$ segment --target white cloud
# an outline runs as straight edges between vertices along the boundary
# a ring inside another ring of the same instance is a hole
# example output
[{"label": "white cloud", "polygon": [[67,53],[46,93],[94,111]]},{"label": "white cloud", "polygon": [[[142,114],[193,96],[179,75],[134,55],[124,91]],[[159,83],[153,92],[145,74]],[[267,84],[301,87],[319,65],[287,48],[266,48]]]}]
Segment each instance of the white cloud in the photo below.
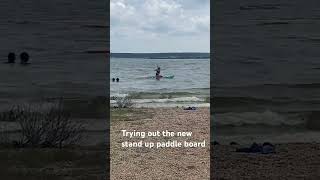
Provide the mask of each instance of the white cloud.
[{"label": "white cloud", "polygon": [[[210,17],[209,0],[155,0],[111,0],[111,48],[112,52],[118,51],[125,52],[148,52],[148,49],[156,44],[157,49],[155,49],[156,52],[167,51],[174,51],[169,48],[168,43],[174,44],[177,46],[175,51],[209,51],[209,37]],[[185,43],[189,41],[188,45],[181,45],[181,42]],[[199,42],[194,40],[199,39]],[[200,4],[195,2],[202,2]]]}]

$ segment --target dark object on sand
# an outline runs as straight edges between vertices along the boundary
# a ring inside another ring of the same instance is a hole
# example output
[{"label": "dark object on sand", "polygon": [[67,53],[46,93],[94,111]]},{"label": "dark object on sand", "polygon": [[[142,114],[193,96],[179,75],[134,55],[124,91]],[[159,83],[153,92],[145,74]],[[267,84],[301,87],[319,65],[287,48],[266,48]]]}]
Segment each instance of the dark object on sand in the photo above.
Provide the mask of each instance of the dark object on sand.
[{"label": "dark object on sand", "polygon": [[258,143],[254,143],[248,148],[240,148],[236,149],[236,152],[240,152],[251,153],[258,153],[262,151],[262,146],[257,144]]},{"label": "dark object on sand", "polygon": [[116,78],[116,82],[119,82],[119,78]]},{"label": "dark object on sand", "polygon": [[264,145],[260,145],[256,143],[254,143],[248,148],[240,148],[236,149],[236,152],[254,153],[259,153],[266,154],[275,153],[275,146],[270,143],[266,142],[264,143],[262,144]]},{"label": "dark object on sand", "polygon": [[214,140],[213,145],[220,145],[220,143],[216,141],[215,142]]},{"label": "dark object on sand", "polygon": [[273,146],[270,142],[264,142],[262,146],[270,145]]},{"label": "dark object on sand", "polygon": [[8,59],[7,63],[15,63],[16,56],[15,53],[11,52],[8,54]]},{"label": "dark object on sand", "polygon": [[233,141],[229,143],[231,144],[229,145],[237,145],[239,144]]},{"label": "dark object on sand", "polygon": [[186,107],[188,108],[184,108],[184,110],[196,110],[196,107]]},{"label": "dark object on sand", "polygon": [[251,152],[256,153],[263,151],[262,150],[262,146],[256,143],[253,143],[250,148]]},{"label": "dark object on sand", "polygon": [[20,54],[21,65],[22,64],[28,64],[28,62],[30,57],[28,53],[24,52]]},{"label": "dark object on sand", "polygon": [[112,78],[112,82],[115,82],[115,78]]},{"label": "dark object on sand", "polygon": [[264,142],[266,143],[263,143],[262,148],[262,154],[266,154],[275,153],[275,146],[272,144],[268,142]]}]

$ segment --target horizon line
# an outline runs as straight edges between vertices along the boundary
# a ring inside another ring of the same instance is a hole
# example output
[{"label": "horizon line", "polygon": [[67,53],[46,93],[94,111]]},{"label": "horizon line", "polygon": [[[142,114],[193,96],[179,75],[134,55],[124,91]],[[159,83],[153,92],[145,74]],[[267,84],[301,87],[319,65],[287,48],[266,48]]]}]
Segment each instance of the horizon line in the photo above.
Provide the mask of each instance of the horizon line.
[{"label": "horizon line", "polygon": [[209,52],[191,52],[185,51],[187,52],[110,52],[110,54],[115,53],[121,54],[119,53],[125,54],[123,53],[130,54],[148,54],[163,53],[211,53]]}]

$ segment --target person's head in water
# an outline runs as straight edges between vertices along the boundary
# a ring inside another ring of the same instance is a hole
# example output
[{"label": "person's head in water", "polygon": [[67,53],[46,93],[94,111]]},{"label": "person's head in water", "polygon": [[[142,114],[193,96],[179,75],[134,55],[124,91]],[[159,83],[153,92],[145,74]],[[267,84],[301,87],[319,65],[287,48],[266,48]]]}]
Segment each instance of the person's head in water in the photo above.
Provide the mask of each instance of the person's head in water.
[{"label": "person's head in water", "polygon": [[11,52],[8,54],[8,62],[6,63],[15,63],[16,56],[15,53]]},{"label": "person's head in water", "polygon": [[116,81],[119,82],[119,78],[116,78]]},{"label": "person's head in water", "polygon": [[20,54],[20,55],[21,64],[27,64],[29,60],[29,58],[30,58],[28,53],[24,52]]},{"label": "person's head in water", "polygon": [[112,78],[112,82],[115,82],[115,78]]}]

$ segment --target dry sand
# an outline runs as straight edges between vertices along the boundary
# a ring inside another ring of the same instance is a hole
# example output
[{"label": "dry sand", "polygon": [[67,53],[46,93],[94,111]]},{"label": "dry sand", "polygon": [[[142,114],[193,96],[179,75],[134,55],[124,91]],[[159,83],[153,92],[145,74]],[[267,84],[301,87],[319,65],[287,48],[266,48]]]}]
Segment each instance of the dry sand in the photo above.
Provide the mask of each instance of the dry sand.
[{"label": "dry sand", "polygon": [[211,159],[212,157],[211,171],[212,179],[291,179],[320,179],[320,144],[312,143],[307,144],[297,143],[290,144],[280,144],[276,145],[276,154],[269,154],[241,153],[235,152],[236,146],[215,145],[211,147]]},{"label": "dry sand", "polygon": [[[209,179],[210,159],[209,135],[210,130],[209,121],[210,113],[209,108],[200,108],[195,111],[187,111],[180,108],[168,109],[170,108],[162,108],[160,109],[144,109],[142,114],[141,110],[134,110],[131,114],[141,113],[141,117],[137,117],[125,121],[120,119],[117,121],[111,119],[111,179],[188,179],[192,180],[199,179],[204,180]],[[136,148],[122,148],[120,143],[127,140],[132,141],[128,138],[122,137],[121,130],[126,130],[149,131],[161,131],[166,130],[178,132],[179,131],[192,131],[193,133],[192,137],[185,138],[179,137],[174,137],[168,138],[162,137],[152,138],[153,141],[183,140],[192,141],[201,141],[206,140],[206,147],[202,148],[164,148],[160,149]],[[154,114],[151,118],[145,119],[144,113]]]}]

